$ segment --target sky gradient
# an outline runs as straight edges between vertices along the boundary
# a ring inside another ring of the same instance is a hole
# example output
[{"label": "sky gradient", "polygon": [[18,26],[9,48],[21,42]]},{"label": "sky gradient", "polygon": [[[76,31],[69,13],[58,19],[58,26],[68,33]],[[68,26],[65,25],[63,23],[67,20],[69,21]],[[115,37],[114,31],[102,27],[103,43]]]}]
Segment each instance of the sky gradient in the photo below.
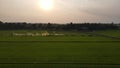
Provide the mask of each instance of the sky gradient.
[{"label": "sky gradient", "polygon": [[53,23],[67,23],[72,22],[76,23],[93,22],[93,23],[96,22],[113,22],[120,23],[120,4],[120,0],[53,0],[54,2],[54,4],[53,9],[49,10],[44,10],[40,8],[40,0],[0,0],[0,20],[6,22],[22,22],[39,23],[46,23],[50,22]]}]

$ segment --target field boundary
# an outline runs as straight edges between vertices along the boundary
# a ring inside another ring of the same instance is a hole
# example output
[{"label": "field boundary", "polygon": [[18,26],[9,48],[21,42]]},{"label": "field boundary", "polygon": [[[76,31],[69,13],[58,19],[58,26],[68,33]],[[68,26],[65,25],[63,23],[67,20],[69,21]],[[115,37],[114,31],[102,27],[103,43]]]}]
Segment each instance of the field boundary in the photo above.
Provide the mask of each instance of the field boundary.
[{"label": "field boundary", "polygon": [[99,36],[109,38],[116,39],[120,40],[120,37],[115,36],[111,36],[102,34],[94,33],[89,32],[88,34],[87,32],[87,34]]},{"label": "field boundary", "polygon": [[120,41],[0,41],[0,43],[120,43]]},{"label": "field boundary", "polygon": [[19,64],[24,65],[29,64],[27,65],[32,64],[39,64],[37,65],[42,64],[47,64],[45,65],[50,64],[52,65],[53,63],[53,65],[56,64],[60,65],[63,64],[68,64],[81,65],[103,65],[116,66],[120,66],[120,64],[110,63],[69,63],[65,62],[67,63],[63,62],[57,62],[45,63],[34,62],[32,63],[0,63],[0,64],[5,65],[10,64],[11,65],[15,65]]}]

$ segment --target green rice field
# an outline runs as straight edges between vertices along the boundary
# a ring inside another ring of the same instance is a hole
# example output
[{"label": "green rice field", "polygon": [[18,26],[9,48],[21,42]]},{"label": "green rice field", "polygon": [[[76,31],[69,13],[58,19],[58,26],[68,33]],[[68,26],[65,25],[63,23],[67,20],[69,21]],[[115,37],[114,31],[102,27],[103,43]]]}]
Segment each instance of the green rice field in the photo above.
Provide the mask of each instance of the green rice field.
[{"label": "green rice field", "polygon": [[[119,68],[120,66],[120,39],[113,38],[100,36],[92,35],[83,32],[73,31],[50,31],[26,30],[9,30],[7,31],[0,31],[0,68]],[[114,30],[108,31],[99,31],[94,33],[96,33],[103,34],[111,36],[119,37],[120,35],[120,30],[116,30],[117,32],[114,31]]]}]

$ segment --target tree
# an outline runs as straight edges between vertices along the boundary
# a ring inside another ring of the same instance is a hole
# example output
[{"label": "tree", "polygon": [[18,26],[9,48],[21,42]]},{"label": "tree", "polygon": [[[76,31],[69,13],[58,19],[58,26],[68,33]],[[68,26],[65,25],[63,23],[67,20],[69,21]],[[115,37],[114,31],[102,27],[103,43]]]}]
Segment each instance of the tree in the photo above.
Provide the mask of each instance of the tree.
[{"label": "tree", "polygon": [[1,24],[4,22],[0,21],[0,25]]}]

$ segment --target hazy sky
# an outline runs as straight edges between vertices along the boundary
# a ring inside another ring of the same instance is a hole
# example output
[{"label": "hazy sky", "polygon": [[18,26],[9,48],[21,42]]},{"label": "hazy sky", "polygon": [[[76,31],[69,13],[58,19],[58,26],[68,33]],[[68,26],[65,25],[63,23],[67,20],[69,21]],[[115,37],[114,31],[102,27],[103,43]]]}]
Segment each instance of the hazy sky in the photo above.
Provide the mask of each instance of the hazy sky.
[{"label": "hazy sky", "polygon": [[52,0],[54,1],[53,6],[53,8],[49,10],[44,10],[40,8],[40,0],[0,0],[0,20],[6,22],[33,22],[37,23],[39,22],[46,23],[50,22],[55,23],[63,23],[76,22],[74,23],[83,22],[113,22],[111,21],[118,22],[119,24],[120,20],[120,0]]}]

